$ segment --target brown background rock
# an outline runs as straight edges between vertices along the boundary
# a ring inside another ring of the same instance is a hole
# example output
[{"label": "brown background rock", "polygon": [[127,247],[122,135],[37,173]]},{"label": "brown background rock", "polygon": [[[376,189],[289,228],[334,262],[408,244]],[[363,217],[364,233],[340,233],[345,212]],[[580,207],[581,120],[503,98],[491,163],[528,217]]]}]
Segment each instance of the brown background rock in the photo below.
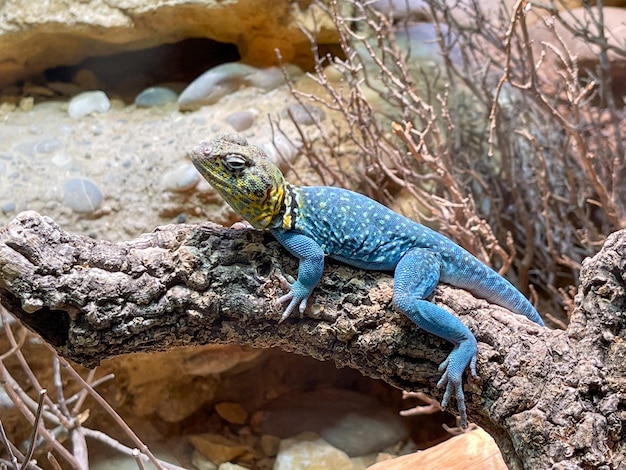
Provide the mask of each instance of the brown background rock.
[{"label": "brown background rock", "polygon": [[73,65],[88,57],[100,56],[177,42],[187,38],[207,38],[236,45],[243,60],[251,65],[266,66],[276,62],[275,48],[279,48],[286,62],[303,64],[310,60],[310,45],[299,26],[312,30],[316,23],[320,32],[317,39],[320,44],[336,41],[336,34],[324,15],[315,15],[316,7],[305,2],[294,2],[287,0],[244,0],[225,2],[214,0],[188,0],[147,2],[140,0],[119,0],[86,2],[79,0],[51,0],[47,2],[32,2],[28,0],[8,0],[0,4],[0,88],[58,65]]}]

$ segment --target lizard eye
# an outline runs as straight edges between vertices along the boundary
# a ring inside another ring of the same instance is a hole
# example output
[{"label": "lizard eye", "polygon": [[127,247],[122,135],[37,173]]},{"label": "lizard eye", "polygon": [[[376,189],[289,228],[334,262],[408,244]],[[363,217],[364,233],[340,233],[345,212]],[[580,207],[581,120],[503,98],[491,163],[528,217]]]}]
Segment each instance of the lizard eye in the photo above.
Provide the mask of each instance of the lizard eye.
[{"label": "lizard eye", "polygon": [[238,171],[244,169],[246,165],[246,159],[242,156],[238,154],[228,154],[224,159],[224,164],[228,170],[234,171]]}]

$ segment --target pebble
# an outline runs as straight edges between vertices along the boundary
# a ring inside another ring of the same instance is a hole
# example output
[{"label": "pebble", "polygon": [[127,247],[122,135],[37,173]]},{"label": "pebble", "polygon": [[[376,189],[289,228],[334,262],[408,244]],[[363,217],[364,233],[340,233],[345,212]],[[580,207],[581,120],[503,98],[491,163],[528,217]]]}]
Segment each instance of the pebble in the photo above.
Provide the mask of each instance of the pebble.
[{"label": "pebble", "polygon": [[[278,67],[272,67],[261,69],[237,62],[232,62],[219,65],[202,74],[186,87],[178,98],[178,103],[181,110],[195,110],[202,106],[214,104],[223,97],[245,86],[258,88],[269,91],[285,84],[285,76],[282,69]],[[285,69],[289,78],[294,79],[302,75],[303,71],[297,66],[288,64]]]},{"label": "pebble", "polygon": [[94,212],[100,207],[103,201],[103,195],[99,188],[90,180],[81,178],[75,178],[67,181],[63,186],[64,204],[72,209],[75,213],[86,214]]},{"label": "pebble", "polygon": [[217,470],[218,466],[209,460],[202,454],[195,449],[192,454],[192,464],[195,469],[200,470]]},{"label": "pebble", "polygon": [[68,111],[69,116],[75,119],[81,118],[96,112],[104,113],[110,109],[111,103],[106,94],[102,91],[94,91],[84,92],[72,98],[69,104]]},{"label": "pebble", "polygon": [[34,157],[36,152],[36,148],[40,141],[34,141],[28,140],[26,141],[22,141],[17,144],[14,148],[14,150],[28,157]]},{"label": "pebble", "polygon": [[29,82],[25,82],[23,89],[23,93],[26,95],[35,95],[47,97],[52,97],[55,95],[55,91],[45,86],[36,85]]},{"label": "pebble", "polygon": [[232,126],[234,130],[240,132],[250,128],[253,124],[255,119],[255,114],[250,111],[239,111],[232,113],[225,117],[224,121]]},{"label": "pebble", "polygon": [[8,214],[14,212],[16,209],[16,203],[11,201],[6,203],[2,206],[2,211],[4,214]]},{"label": "pebble", "polygon": [[408,432],[403,420],[397,415],[381,405],[370,396],[350,391],[334,389],[326,389],[308,393],[281,396],[266,408],[261,426],[262,433],[273,435],[283,438],[290,437],[305,431],[314,431],[328,443],[352,456],[360,456],[376,452],[402,441],[408,437]]},{"label": "pebble", "polygon": [[[396,33],[397,44],[401,50],[408,50],[410,47],[410,57],[408,61],[412,69],[419,69],[422,64],[443,64],[444,60],[439,43],[437,30],[434,24],[429,22],[421,22],[409,25],[405,28],[400,28]],[[460,49],[456,43],[454,34],[450,32],[448,28],[445,24],[441,23],[438,26],[449,50],[447,55],[450,60],[457,65],[463,64],[462,55]]]},{"label": "pebble", "polygon": [[348,455],[344,452],[332,446],[323,439],[313,433],[305,433],[295,437],[283,440],[280,445],[273,469],[274,470],[291,470],[295,469],[302,470],[326,469],[331,470],[348,470],[353,469],[353,465]]},{"label": "pebble", "polygon": [[195,449],[215,464],[219,465],[243,455],[249,451],[247,447],[234,440],[229,439],[219,434],[208,433],[193,435],[188,436],[189,440]]},{"label": "pebble", "polygon": [[272,457],[276,455],[278,451],[280,445],[281,439],[275,436],[265,434],[260,437],[259,441],[259,445],[264,454],[269,457]]},{"label": "pebble", "polygon": [[227,462],[222,464],[216,469],[219,470],[249,470],[248,468],[240,465],[235,464],[230,462]]},{"label": "pebble", "polygon": [[[245,77],[245,83],[249,86],[260,88],[266,91],[270,91],[283,85],[286,83],[284,71],[279,67],[268,67],[270,68],[261,69]],[[303,71],[298,67],[292,64],[288,64],[285,68],[288,77],[292,81],[302,75]]]},{"label": "pebble", "polygon": [[299,151],[299,147],[282,134],[277,134],[272,140],[260,138],[256,145],[262,148],[266,153],[269,159],[274,163],[287,162],[292,161],[297,155]]},{"label": "pebble", "polygon": [[414,20],[419,19],[427,19],[433,16],[432,15],[428,3],[424,0],[375,0],[369,4],[374,9],[387,16],[397,21],[402,20],[410,19]]},{"label": "pebble", "polygon": [[73,96],[78,94],[82,91],[81,87],[73,83],[69,82],[48,82],[47,85],[49,88],[58,93],[65,96]]},{"label": "pebble", "polygon": [[172,89],[165,87],[156,87],[151,87],[144,90],[135,98],[135,105],[139,107],[155,107],[162,106],[169,103],[176,103],[178,96]]},{"label": "pebble", "polygon": [[58,151],[60,152],[55,152],[50,160],[52,163],[58,167],[62,167],[67,165],[71,163],[72,161],[72,157],[70,153],[63,151]]},{"label": "pebble", "polygon": [[246,423],[248,416],[247,412],[239,403],[233,402],[222,402],[215,405],[215,409],[218,415],[226,421],[230,423],[237,424],[242,424]]},{"label": "pebble", "polygon": [[311,125],[324,120],[325,118],[325,113],[321,108],[314,106],[309,106],[295,103],[288,106],[281,111],[281,116],[286,118],[291,117],[297,124],[304,125]]},{"label": "pebble", "polygon": [[96,75],[92,70],[86,69],[81,69],[74,74],[72,81],[84,89],[98,89],[99,81]]},{"label": "pebble", "polygon": [[181,110],[193,110],[206,105],[214,104],[223,97],[235,91],[245,85],[244,78],[258,71],[260,69],[248,65],[236,62],[231,62],[219,65],[209,70],[201,75],[193,81],[183,90],[178,99],[178,103]]},{"label": "pebble", "polygon": [[[156,468],[151,463],[143,462],[143,467],[138,467],[137,461],[132,455],[122,455],[115,453],[94,452],[89,454],[89,470],[136,470],[139,468],[152,469]],[[151,444],[150,448],[157,458],[161,459],[166,462],[180,465],[176,458],[170,453],[168,449],[163,450],[158,448],[155,450]]]},{"label": "pebble", "polygon": [[19,102],[19,107],[21,111],[27,112],[32,110],[34,106],[34,97],[30,96],[26,96],[28,97],[22,97]]},{"label": "pebble", "polygon": [[43,133],[43,129],[41,125],[37,124],[32,124],[29,128],[29,132],[34,135],[38,135]]},{"label": "pebble", "polygon": [[54,138],[49,138],[51,139],[46,139],[39,142],[35,145],[35,152],[47,154],[51,153],[61,148],[62,144],[58,139]]},{"label": "pebble", "polygon": [[185,192],[195,187],[200,179],[200,175],[193,165],[190,163],[184,163],[176,168],[165,173],[162,178],[163,186],[168,190],[174,192]]}]

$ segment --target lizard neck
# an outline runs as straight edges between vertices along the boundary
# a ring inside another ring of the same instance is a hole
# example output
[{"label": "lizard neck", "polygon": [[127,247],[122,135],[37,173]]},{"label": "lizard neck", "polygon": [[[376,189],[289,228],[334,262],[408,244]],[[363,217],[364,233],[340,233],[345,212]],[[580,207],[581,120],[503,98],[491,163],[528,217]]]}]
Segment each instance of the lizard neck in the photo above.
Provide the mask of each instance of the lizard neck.
[{"label": "lizard neck", "polygon": [[254,227],[258,229],[269,229],[282,227],[282,215],[284,211],[285,201],[290,193],[290,185],[283,180],[278,184],[268,185],[265,191],[265,196],[259,201],[248,201],[235,207],[232,202],[230,204],[236,211]]},{"label": "lizard neck", "polygon": [[279,228],[287,230],[294,230],[300,212],[301,202],[300,192],[298,187],[285,182],[284,189],[284,196],[282,201],[282,205],[277,217],[274,220],[273,228]]},{"label": "lizard neck", "polygon": [[215,182],[209,180],[231,207],[254,227],[258,229],[279,228],[282,224],[282,215],[285,205],[285,198],[290,186],[285,180],[279,169],[268,161],[261,160],[237,178],[233,177],[228,177],[221,180],[214,178]]}]

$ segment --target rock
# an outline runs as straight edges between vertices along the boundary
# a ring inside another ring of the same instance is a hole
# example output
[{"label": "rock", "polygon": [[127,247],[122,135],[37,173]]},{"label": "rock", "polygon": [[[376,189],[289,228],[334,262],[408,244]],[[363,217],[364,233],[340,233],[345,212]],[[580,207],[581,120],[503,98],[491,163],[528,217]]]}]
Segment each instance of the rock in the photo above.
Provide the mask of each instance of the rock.
[{"label": "rock", "polygon": [[271,2],[251,2],[247,0],[233,0],[226,2],[219,0],[128,0],[121,2],[86,2],[82,0],[66,0],[35,9],[31,0],[13,0],[9,2],[0,2],[0,88],[59,65],[76,64],[89,57],[101,56],[178,42],[187,38],[206,38],[216,41],[235,44],[244,62],[265,67],[277,64],[276,48],[280,49],[284,63],[297,62],[304,65],[312,63],[310,44],[300,28],[313,32],[321,44],[337,42],[337,35],[331,21],[311,2],[294,2],[290,0],[275,0]]},{"label": "rock", "polygon": [[245,85],[245,77],[258,71],[257,68],[238,62],[232,62],[219,65],[209,70],[198,77],[187,86],[180,95],[178,103],[181,110],[192,110],[197,109],[202,106],[214,104],[223,97],[235,91]]},{"label": "rock", "polygon": [[292,118],[297,124],[304,125],[311,125],[324,120],[325,118],[325,114],[323,110],[317,106],[307,105],[302,105],[297,103],[286,106],[281,113],[281,116],[288,118]]},{"label": "rock", "polygon": [[[131,406],[133,415],[147,419],[155,414],[159,419],[169,423],[177,423],[187,418],[206,404],[213,401],[220,382],[213,374],[212,370],[226,371],[238,364],[245,364],[246,356],[239,352],[243,347],[233,345],[232,354],[229,355],[229,345],[211,345],[206,347],[190,348],[180,348],[164,353],[128,355],[122,360],[116,361],[110,370],[126,386],[125,398]],[[253,350],[257,358],[261,350]],[[217,365],[220,359],[225,363]],[[214,347],[216,354],[211,354]],[[176,380],[171,379],[175,374]]]},{"label": "rock", "polygon": [[228,462],[227,462],[220,465],[219,466],[217,470],[249,470],[248,468],[243,466]]},{"label": "rock", "polygon": [[103,113],[108,111],[111,107],[111,103],[106,94],[102,91],[96,91],[83,92],[71,99],[68,109],[68,113],[70,117],[77,119],[81,118],[96,112]]},{"label": "rock", "polygon": [[[607,57],[611,65],[611,72],[614,85],[623,94],[626,90],[626,58],[617,51],[624,50],[626,33],[626,8],[603,7],[604,34],[609,45],[617,49],[607,51]],[[544,21],[537,21],[531,28],[529,32],[537,58],[541,50],[545,51],[547,62],[539,69],[546,73],[552,80],[561,80],[558,71],[566,66],[553,50],[541,43],[549,43],[556,49],[562,51],[563,56],[567,58],[567,53],[560,44]],[[553,20],[556,32],[562,40],[569,53],[576,58],[582,74],[588,69],[595,75],[595,70],[599,63],[600,48],[584,38],[570,31],[557,20]],[[568,13],[561,16],[574,30],[580,30],[584,27],[579,25],[593,25],[598,17],[597,7],[574,8]],[[594,31],[590,35],[597,36]],[[594,25],[591,30],[595,31]]]},{"label": "rock", "polygon": [[202,454],[195,449],[192,454],[192,463],[195,469],[200,470],[217,470],[218,466],[209,460]]},{"label": "rock", "polygon": [[27,112],[32,110],[34,106],[34,97],[30,96],[26,97],[22,97],[19,102],[19,109],[22,111]]},{"label": "rock", "polygon": [[430,8],[428,4],[425,0],[375,0],[370,3],[372,8],[392,19],[397,21],[404,20],[420,21],[432,19]]},{"label": "rock", "polygon": [[452,438],[438,445],[416,453],[380,462],[368,467],[368,470],[396,470],[413,469],[480,470],[504,470],[508,469],[494,440],[480,428]]},{"label": "rock", "polygon": [[292,82],[303,74],[302,69],[292,64],[287,64],[284,71],[279,67],[271,67],[259,70],[251,74],[245,78],[245,83],[249,86],[263,89],[269,91],[285,84],[285,72]]},{"label": "rock", "polygon": [[174,192],[185,192],[195,187],[200,179],[200,175],[193,165],[190,163],[185,163],[180,165],[176,168],[165,173],[162,178],[163,186],[168,190]]},{"label": "rock", "polygon": [[249,129],[253,124],[256,116],[254,112],[248,111],[237,111],[225,117],[224,121],[231,125],[233,129],[239,132]]},{"label": "rock", "polygon": [[[418,22],[420,23],[410,24],[406,28],[400,27],[396,32],[396,39],[400,49],[406,51],[410,50],[410,55],[407,61],[409,65],[412,69],[418,69],[426,64],[443,64],[443,55],[439,43],[437,29],[434,23],[428,22]],[[455,36],[444,23],[440,23],[437,27],[441,30],[441,34],[445,39],[448,52],[448,58],[458,66],[462,66],[462,55],[460,49],[456,43]]]},{"label": "rock", "polygon": [[[103,452],[102,449],[94,451],[90,447],[89,458],[89,470],[138,470],[137,460],[132,455],[124,455],[116,451]],[[158,443],[152,443],[149,448],[156,457],[166,463],[171,463],[175,468],[179,468],[180,463],[173,454],[172,450],[165,445]],[[156,467],[150,462],[144,459],[143,466],[146,470],[156,470]],[[165,466],[161,468],[173,468]]]},{"label": "rock", "polygon": [[255,144],[263,149],[266,153],[269,159],[280,166],[286,162],[290,162],[297,156],[299,151],[298,142],[295,143],[282,134],[278,133],[272,139],[271,136],[268,138],[262,136]]},{"label": "rock", "polygon": [[66,182],[63,187],[63,196],[64,204],[77,213],[84,214],[94,213],[101,205],[103,201],[103,196],[98,186],[90,180],[82,178],[76,178]]},{"label": "rock", "polygon": [[236,441],[229,439],[218,434],[208,433],[203,434],[190,435],[189,439],[195,449],[208,458],[212,462],[218,465],[236,458],[243,455],[250,450],[250,449]]},{"label": "rock", "polygon": [[47,85],[50,89],[64,96],[73,96],[78,94],[82,91],[81,87],[73,83],[69,82],[60,82],[54,81],[56,82],[49,82]]},{"label": "rock", "polygon": [[176,103],[178,96],[172,89],[165,87],[149,87],[137,95],[134,102],[139,107],[149,107],[162,106],[169,103]]},{"label": "rock", "polygon": [[34,150],[38,152],[38,153],[42,153],[47,154],[52,153],[58,150],[62,147],[62,143],[58,139],[54,138],[50,138],[39,142],[35,144]]},{"label": "rock", "polygon": [[277,454],[281,441],[281,439],[276,436],[269,435],[264,433],[259,440],[259,445],[262,451],[266,456],[271,457],[275,456]]},{"label": "rock", "polygon": [[73,83],[79,86],[82,90],[97,89],[101,87],[101,83],[99,81],[97,76],[92,70],[88,69],[81,69],[76,72],[72,78]]},{"label": "rock", "polygon": [[376,400],[369,396],[349,391],[330,388],[303,394],[282,395],[265,408],[261,428],[263,433],[285,438],[308,431],[316,432],[328,443],[352,456],[360,456],[376,452],[405,440],[409,435],[402,419],[396,414],[378,404]]},{"label": "rock", "polygon": [[14,202],[10,201],[2,205],[1,209],[4,214],[8,214],[16,211],[16,205]]},{"label": "rock", "polygon": [[[485,25],[492,25],[499,29],[507,27],[516,0],[481,0],[477,2],[473,0],[444,0],[453,19],[462,26],[467,27],[476,27],[477,22],[477,18],[481,18]],[[502,29],[503,34],[506,29]]]},{"label": "rock", "polygon": [[[202,106],[214,104],[227,95],[234,92],[243,87],[254,87],[269,91],[285,84],[285,78],[282,69],[275,67],[261,69],[238,62],[231,62],[216,66],[201,75],[185,88],[178,99],[178,103],[181,110],[195,110]],[[297,77],[302,74],[302,70],[297,66],[289,65],[285,68],[289,76]]]},{"label": "rock", "polygon": [[179,423],[193,415],[208,400],[214,395],[217,384],[215,380],[196,380],[192,377],[184,376],[173,382],[170,378],[160,381],[155,381],[147,387],[141,387],[145,390],[149,390],[150,395],[141,397],[142,402],[133,404],[138,413],[144,414],[152,406],[157,417],[163,421],[169,423]]},{"label": "rock", "polygon": [[22,93],[25,95],[31,96],[35,95],[45,97],[52,97],[56,94],[51,88],[44,86],[36,85],[30,82],[26,82],[23,87]]},{"label": "rock", "polygon": [[272,470],[316,470],[320,469],[333,470],[350,470],[354,468],[349,456],[344,452],[332,446],[323,439],[312,433],[305,433],[293,438],[286,439],[281,442],[274,466]]},{"label": "rock", "polygon": [[215,405],[215,409],[218,415],[230,423],[237,424],[245,424],[248,418],[248,413],[243,408],[240,404],[233,402],[222,402]]}]

